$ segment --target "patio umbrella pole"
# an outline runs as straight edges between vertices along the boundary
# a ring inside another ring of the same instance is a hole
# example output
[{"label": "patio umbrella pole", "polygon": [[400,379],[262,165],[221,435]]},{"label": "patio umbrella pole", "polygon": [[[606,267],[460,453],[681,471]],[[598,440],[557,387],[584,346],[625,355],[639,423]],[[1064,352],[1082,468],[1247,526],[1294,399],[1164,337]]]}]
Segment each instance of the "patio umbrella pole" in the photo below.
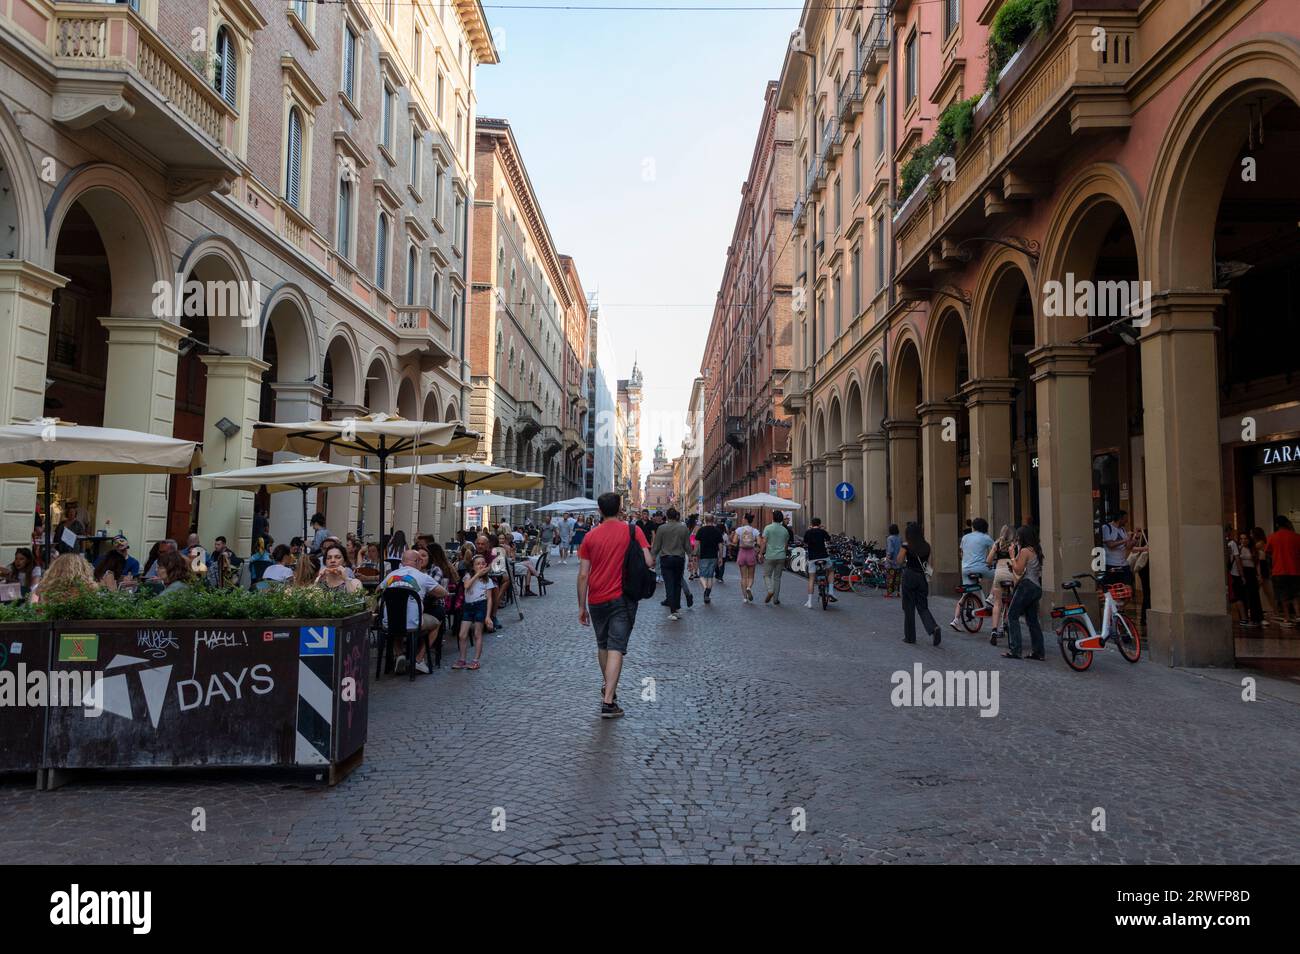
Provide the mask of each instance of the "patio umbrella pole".
[{"label": "patio umbrella pole", "polygon": [[44,570],[48,570],[51,562],[52,542],[52,479],[53,463],[46,461],[39,464],[44,476],[44,534],[45,538],[44,555]]},{"label": "patio umbrella pole", "polygon": [[308,512],[307,494],[308,488],[306,484],[301,484],[299,488],[302,494],[303,532],[304,549],[308,548]]},{"label": "patio umbrella pole", "polygon": [[385,561],[385,567],[388,557],[388,544],[385,533],[386,521],[386,468],[387,454],[383,438],[381,435],[377,454],[379,465],[379,531],[381,555],[381,560]]}]

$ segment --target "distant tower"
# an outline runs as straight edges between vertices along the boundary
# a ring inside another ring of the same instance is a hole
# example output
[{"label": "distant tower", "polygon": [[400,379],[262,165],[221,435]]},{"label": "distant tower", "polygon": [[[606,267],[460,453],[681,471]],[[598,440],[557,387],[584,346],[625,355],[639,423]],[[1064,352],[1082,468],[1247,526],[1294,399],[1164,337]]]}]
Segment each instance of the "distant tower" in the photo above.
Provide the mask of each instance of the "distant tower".
[{"label": "distant tower", "polygon": [[668,466],[668,461],[666,457],[662,436],[661,434],[655,449],[653,461],[653,470],[660,470]]}]

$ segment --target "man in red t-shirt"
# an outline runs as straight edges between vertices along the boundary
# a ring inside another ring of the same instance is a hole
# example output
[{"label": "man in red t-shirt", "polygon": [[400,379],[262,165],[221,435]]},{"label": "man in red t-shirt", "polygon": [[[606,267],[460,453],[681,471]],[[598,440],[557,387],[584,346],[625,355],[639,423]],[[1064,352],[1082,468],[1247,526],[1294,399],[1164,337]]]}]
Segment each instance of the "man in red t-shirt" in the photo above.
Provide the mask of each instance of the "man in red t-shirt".
[{"label": "man in red t-shirt", "polygon": [[1275,604],[1281,609],[1284,618],[1283,625],[1292,626],[1300,625],[1300,538],[1287,516],[1277,515],[1274,522],[1275,531],[1267,540],[1266,549]]},{"label": "man in red t-shirt", "polygon": [[624,712],[616,703],[616,691],[629,638],[635,621],[637,601],[626,599],[623,594],[623,570],[631,533],[640,547],[648,568],[654,568],[649,546],[641,529],[620,520],[621,498],[615,492],[601,494],[597,501],[603,521],[585,535],[579,547],[580,569],[577,584],[580,624],[594,626],[597,641],[599,664],[603,679],[601,718],[619,718]]}]

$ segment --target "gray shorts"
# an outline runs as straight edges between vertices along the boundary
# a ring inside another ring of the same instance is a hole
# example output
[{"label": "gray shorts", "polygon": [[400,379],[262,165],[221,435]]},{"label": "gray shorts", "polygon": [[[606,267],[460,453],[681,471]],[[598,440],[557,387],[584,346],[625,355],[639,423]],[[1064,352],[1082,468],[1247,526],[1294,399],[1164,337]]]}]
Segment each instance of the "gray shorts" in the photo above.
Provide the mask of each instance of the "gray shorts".
[{"label": "gray shorts", "polygon": [[599,649],[615,651],[626,654],[629,639],[635,622],[636,610],[636,603],[621,597],[608,602],[589,605],[589,613]]},{"label": "gray shorts", "polygon": [[705,558],[701,557],[698,562],[698,572],[700,577],[715,577],[717,565],[718,562],[716,558]]}]

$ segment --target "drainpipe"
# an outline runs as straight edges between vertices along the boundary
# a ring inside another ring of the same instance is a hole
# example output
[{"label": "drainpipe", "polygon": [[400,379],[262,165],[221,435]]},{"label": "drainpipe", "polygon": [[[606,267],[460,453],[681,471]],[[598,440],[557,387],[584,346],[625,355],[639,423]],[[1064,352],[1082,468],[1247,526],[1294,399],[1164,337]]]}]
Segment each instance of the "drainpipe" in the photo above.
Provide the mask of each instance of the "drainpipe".
[{"label": "drainpipe", "polygon": [[[808,213],[812,226],[813,239],[811,243],[805,288],[806,304],[810,318],[810,338],[809,385],[807,389],[809,393],[816,382],[817,342],[817,328],[816,295],[808,295],[808,280],[815,287],[816,281],[817,243],[816,224],[817,220],[813,209],[809,206]],[[809,172],[815,168],[816,158],[814,147],[815,117],[815,94],[817,79],[815,71],[816,56],[807,52],[794,51],[796,55],[806,56],[811,62],[809,68],[808,119],[809,134],[805,137],[809,145]],[[814,482],[809,474],[806,485],[809,518],[815,509]]]},{"label": "drainpipe", "polygon": [[[882,350],[882,373],[883,413],[882,426],[889,418],[889,350],[892,313],[896,300],[895,278],[896,272],[896,255],[892,229],[893,214],[896,208],[897,196],[897,184],[895,156],[897,147],[897,50],[892,21],[888,24],[889,34],[889,94],[888,98],[889,112],[887,119],[889,131],[889,176],[888,207],[890,211],[886,224],[889,235],[888,249],[887,296],[887,316],[885,334],[885,346]],[[891,464],[891,448],[887,438],[885,448],[886,472],[886,499],[891,522],[895,520],[892,503]]]}]

